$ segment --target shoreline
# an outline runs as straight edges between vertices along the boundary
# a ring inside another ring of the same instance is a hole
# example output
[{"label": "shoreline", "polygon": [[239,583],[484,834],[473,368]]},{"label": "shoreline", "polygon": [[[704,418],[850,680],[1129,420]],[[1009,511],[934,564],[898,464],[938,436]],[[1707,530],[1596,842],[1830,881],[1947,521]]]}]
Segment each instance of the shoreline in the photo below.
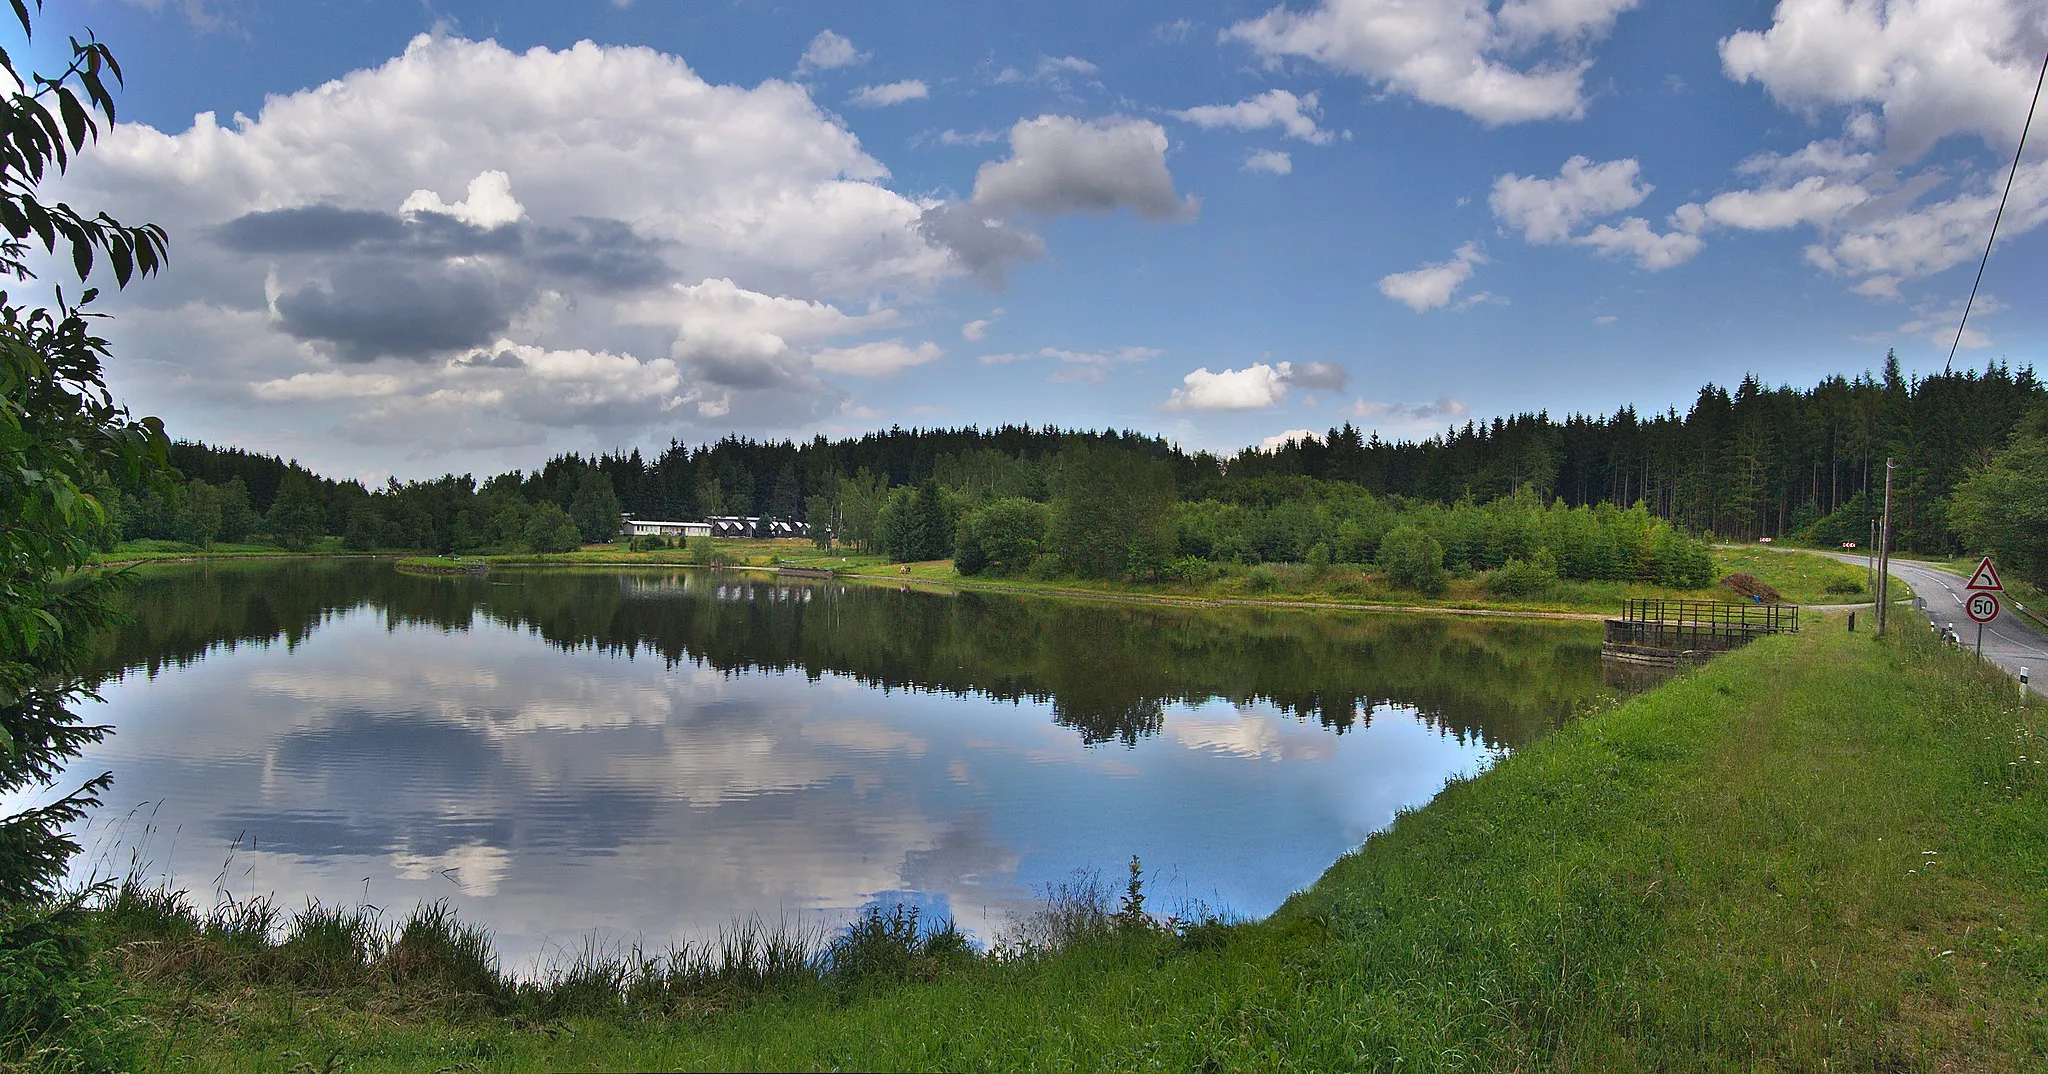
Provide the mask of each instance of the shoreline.
[{"label": "shoreline", "polygon": [[[437,558],[390,552],[276,552],[176,555],[102,561],[92,567],[121,568],[153,565],[296,559],[389,559],[411,573],[453,575],[496,569],[709,569],[761,573],[788,578],[913,587],[940,592],[981,592],[1193,608],[1239,608],[1546,620],[1566,622],[1603,622],[1614,613],[1583,606],[1607,601],[1581,601],[1582,607],[1518,607],[1466,600],[1453,603],[1322,599],[1287,596],[1274,597],[1157,593],[1117,586],[1100,588],[1060,581],[1022,581],[970,578],[952,574],[947,560],[912,565],[913,573],[885,573],[883,568],[871,565],[854,568],[742,563],[706,564],[678,561],[571,558],[592,553],[480,556],[444,567],[405,562]],[[1663,591],[1650,593],[1684,599],[1725,599],[1727,594]],[[1805,604],[1800,606],[1818,613],[1870,604],[1865,601],[1855,604]],[[949,574],[934,573],[940,564]],[[1627,586],[1633,583],[1592,583]]]}]

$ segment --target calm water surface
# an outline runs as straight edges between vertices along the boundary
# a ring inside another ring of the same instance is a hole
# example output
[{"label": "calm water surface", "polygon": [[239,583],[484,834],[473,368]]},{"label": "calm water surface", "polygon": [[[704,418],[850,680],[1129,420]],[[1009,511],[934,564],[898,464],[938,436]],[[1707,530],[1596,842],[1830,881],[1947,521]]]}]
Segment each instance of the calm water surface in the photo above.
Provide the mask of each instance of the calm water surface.
[{"label": "calm water surface", "polygon": [[1133,853],[1154,873],[1153,906],[1190,898],[1242,914],[1263,915],[1394,816],[1605,694],[1596,629],[1578,625],[1319,613],[1160,608],[784,581],[718,571],[535,571],[456,579],[404,576],[385,563],[308,562],[153,569],[133,593],[134,621],[101,644],[104,703],[86,714],[118,730],[72,769],[115,773],[114,789],[87,834],[101,872],[126,870],[131,852],[207,901],[211,891],[406,907],[442,897],[493,929],[511,965],[531,964],[592,934],[657,946],[755,914],[831,925],[878,898],[952,915],[984,939],[1073,869],[1098,869],[1113,883]]}]

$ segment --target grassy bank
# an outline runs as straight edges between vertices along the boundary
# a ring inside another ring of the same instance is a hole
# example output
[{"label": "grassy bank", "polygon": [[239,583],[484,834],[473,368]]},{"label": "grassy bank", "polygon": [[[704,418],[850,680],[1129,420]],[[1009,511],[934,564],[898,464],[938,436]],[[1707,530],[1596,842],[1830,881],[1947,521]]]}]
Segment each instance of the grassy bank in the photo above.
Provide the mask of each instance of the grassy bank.
[{"label": "grassy bank", "polygon": [[[137,913],[104,934],[141,999],[147,1053],[168,1069],[354,1069],[910,1068],[1909,1070],[2048,1069],[2048,781],[2043,778],[2044,708],[2020,708],[2011,682],[1909,628],[1882,644],[1830,621],[1800,636],[1766,640],[1624,704],[1588,716],[1401,818],[1267,920],[1249,925],[1079,930],[1057,953],[1021,958],[901,957],[860,975],[806,973],[718,983],[715,974],[622,974],[630,960],[591,961],[607,971],[559,974],[546,1003],[491,976],[420,967],[476,965],[475,953],[393,958],[403,936],[326,982],[279,954],[225,955],[229,929],[171,934]],[[244,951],[283,951],[243,928]]]},{"label": "grassy bank", "polygon": [[242,542],[216,542],[207,546],[172,540],[146,539],[123,542],[108,551],[95,553],[94,562],[110,566],[165,561],[178,561],[200,559],[237,559],[344,554],[339,537],[318,538],[307,550],[296,552],[274,544]]},{"label": "grassy bank", "polygon": [[[1130,582],[1059,577],[960,577],[949,559],[897,565],[878,555],[840,548],[824,552],[805,540],[733,540],[715,541],[712,562],[703,564],[687,549],[629,551],[614,545],[592,545],[562,554],[507,553],[456,557],[403,556],[399,566],[426,573],[465,573],[478,567],[589,566],[593,567],[702,565],[829,572],[846,577],[1043,594],[1130,596],[1177,600],[1530,612],[1576,615],[1612,615],[1625,597],[1739,600],[1739,595],[1719,585],[1688,591],[1640,583],[1559,581],[1533,594],[1506,596],[1492,591],[1484,574],[1450,578],[1445,592],[1432,596],[1390,585],[1374,569],[1337,563],[1319,573],[1302,564],[1217,565],[1217,576],[1199,581]],[[1866,599],[1863,570],[1818,555],[1719,547],[1714,550],[1715,577],[1747,572],[1774,588],[1789,602],[1806,605],[1852,603]],[[210,552],[176,542],[146,541],[128,543],[102,557],[107,564],[292,555],[271,546],[215,546]],[[337,554],[339,548],[320,545],[307,554]]]},{"label": "grassy bank", "polygon": [[[948,559],[897,565],[878,556],[841,549],[826,553],[801,540],[717,541],[718,566],[830,570],[841,576],[1027,593],[1146,597],[1176,600],[1435,608],[1598,615],[1612,615],[1625,597],[1654,597],[1738,601],[1738,595],[1719,585],[1690,591],[1639,583],[1559,581],[1540,592],[1510,597],[1492,592],[1484,575],[1450,579],[1446,591],[1433,597],[1391,585],[1374,570],[1338,563],[1319,573],[1302,564],[1218,565],[1218,576],[1197,582],[1165,581],[1147,583],[1056,577],[959,576]],[[1789,602],[1803,604],[1851,603],[1866,599],[1862,570],[1818,555],[1739,548],[1715,549],[1715,577],[1747,572],[1774,587]],[[690,552],[679,549],[631,552],[608,546],[592,546],[566,554],[469,557],[496,566],[647,566],[693,564]]]},{"label": "grassy bank", "polygon": [[460,557],[432,556],[405,556],[397,559],[393,566],[402,571],[425,574],[450,575],[481,573],[487,569],[485,564],[477,560]]}]

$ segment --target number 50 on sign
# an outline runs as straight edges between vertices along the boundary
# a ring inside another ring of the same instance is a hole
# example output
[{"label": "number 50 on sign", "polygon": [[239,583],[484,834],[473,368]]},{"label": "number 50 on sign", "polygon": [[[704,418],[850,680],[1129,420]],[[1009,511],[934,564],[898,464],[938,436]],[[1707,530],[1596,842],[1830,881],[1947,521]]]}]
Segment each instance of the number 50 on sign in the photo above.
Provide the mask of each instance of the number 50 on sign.
[{"label": "number 50 on sign", "polygon": [[1966,603],[1966,612],[1973,621],[1982,624],[1988,624],[1997,618],[2001,609],[1996,595],[1990,592],[1977,592],[1971,594]]}]

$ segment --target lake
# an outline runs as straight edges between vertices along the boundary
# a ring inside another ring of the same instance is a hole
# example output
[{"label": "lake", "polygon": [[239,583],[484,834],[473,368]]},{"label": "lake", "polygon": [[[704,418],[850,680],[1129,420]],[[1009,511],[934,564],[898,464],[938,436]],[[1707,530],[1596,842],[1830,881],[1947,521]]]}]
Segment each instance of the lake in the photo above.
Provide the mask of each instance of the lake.
[{"label": "lake", "polygon": [[1079,868],[1118,888],[1131,855],[1142,858],[1154,910],[1192,901],[1240,915],[1262,916],[1395,816],[1617,690],[1602,677],[1597,625],[1537,621],[1144,605],[922,590],[710,570],[537,570],[420,578],[377,560],[150,567],[139,574],[127,624],[99,641],[102,702],[83,713],[117,732],[71,766],[72,779],[111,770],[116,783],[87,829],[77,872],[123,873],[135,863],[211,902],[216,894],[369,903],[399,912],[440,897],[492,930],[509,967],[532,966],[590,938],[660,947],[754,915],[831,927],[872,901],[914,903],[987,939]]}]

